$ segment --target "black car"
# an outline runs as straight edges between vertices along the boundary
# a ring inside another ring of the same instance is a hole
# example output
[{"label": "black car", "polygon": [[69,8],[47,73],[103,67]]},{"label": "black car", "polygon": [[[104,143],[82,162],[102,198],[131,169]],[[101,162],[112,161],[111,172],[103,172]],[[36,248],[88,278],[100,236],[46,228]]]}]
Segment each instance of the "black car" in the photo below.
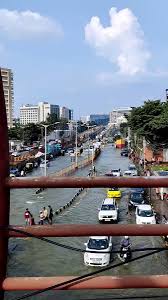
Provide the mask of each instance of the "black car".
[{"label": "black car", "polygon": [[121,156],[129,157],[128,156],[128,149],[123,149],[121,152]]},{"label": "black car", "polygon": [[146,195],[146,189],[144,188],[139,187],[137,188],[131,188],[131,193],[140,193],[144,195]]},{"label": "black car", "polygon": [[145,202],[144,195],[142,193],[136,192],[132,192],[130,195],[129,204],[129,208],[133,208],[141,204],[144,204]]}]

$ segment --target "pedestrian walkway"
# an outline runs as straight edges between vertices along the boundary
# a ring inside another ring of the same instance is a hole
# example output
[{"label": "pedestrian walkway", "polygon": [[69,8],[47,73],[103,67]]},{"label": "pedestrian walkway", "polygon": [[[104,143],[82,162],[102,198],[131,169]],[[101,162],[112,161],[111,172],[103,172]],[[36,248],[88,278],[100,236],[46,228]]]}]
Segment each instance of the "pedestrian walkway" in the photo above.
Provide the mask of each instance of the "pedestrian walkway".
[{"label": "pedestrian walkway", "polygon": [[155,188],[151,188],[150,190],[149,188],[149,194],[151,201],[150,199],[152,206],[153,204],[153,207],[157,214],[159,224],[160,222],[161,224],[164,218],[164,215],[167,220],[168,220],[168,201],[166,200],[161,200],[159,196],[157,196],[156,191],[156,189]]}]

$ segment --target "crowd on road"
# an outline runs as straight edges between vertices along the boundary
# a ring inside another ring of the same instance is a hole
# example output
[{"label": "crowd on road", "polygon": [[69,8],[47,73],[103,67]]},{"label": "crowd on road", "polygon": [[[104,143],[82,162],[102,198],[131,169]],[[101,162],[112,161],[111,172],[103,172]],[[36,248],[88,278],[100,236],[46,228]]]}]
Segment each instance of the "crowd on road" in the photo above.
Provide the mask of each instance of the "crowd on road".
[{"label": "crowd on road", "polygon": [[52,225],[53,217],[54,214],[53,211],[52,207],[49,205],[48,204],[48,208],[44,207],[39,211],[39,215],[38,217],[39,219],[37,223],[36,223],[34,218],[33,215],[27,207],[25,211],[24,214],[25,224],[29,226],[35,225],[37,224],[41,225],[48,224]]}]

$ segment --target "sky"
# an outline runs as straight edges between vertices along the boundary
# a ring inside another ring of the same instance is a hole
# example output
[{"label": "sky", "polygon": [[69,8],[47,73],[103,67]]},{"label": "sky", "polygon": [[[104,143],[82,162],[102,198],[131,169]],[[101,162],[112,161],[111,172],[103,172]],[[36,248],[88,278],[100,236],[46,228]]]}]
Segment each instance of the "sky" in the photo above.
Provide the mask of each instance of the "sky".
[{"label": "sky", "polygon": [[168,6],[168,0],[155,1],[151,0],[143,0],[139,1],[131,0],[104,1],[100,0],[88,0],[82,1],[74,0],[0,0],[0,66],[10,68],[14,71],[15,115],[19,117],[19,107],[23,104],[35,104],[41,101],[46,101],[50,103],[73,108],[75,117],[96,113],[109,113],[114,108],[122,106],[141,106],[146,99],[165,99],[165,90],[168,86],[168,49],[167,36],[168,20],[167,16]]}]

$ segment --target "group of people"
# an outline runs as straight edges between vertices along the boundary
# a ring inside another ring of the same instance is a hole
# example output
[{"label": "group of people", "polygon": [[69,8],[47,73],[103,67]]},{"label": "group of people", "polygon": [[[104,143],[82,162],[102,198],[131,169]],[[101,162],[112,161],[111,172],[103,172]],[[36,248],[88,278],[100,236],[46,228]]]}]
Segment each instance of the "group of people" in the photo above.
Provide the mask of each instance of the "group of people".
[{"label": "group of people", "polygon": [[[48,224],[52,224],[53,217],[54,213],[53,215],[53,210],[51,206],[49,205],[48,204],[48,208],[44,207],[42,208],[44,209],[40,210],[39,215],[39,220],[38,224],[41,225]],[[35,223],[34,218],[32,214],[27,207],[24,214],[25,222],[25,224],[29,226],[34,225],[35,225]]]},{"label": "group of people", "polygon": [[52,224],[53,214],[53,210],[51,206],[49,205],[48,204],[48,209],[45,207],[44,206],[42,210],[40,210],[39,215],[40,220],[39,223],[41,225],[48,223],[48,224]]}]

